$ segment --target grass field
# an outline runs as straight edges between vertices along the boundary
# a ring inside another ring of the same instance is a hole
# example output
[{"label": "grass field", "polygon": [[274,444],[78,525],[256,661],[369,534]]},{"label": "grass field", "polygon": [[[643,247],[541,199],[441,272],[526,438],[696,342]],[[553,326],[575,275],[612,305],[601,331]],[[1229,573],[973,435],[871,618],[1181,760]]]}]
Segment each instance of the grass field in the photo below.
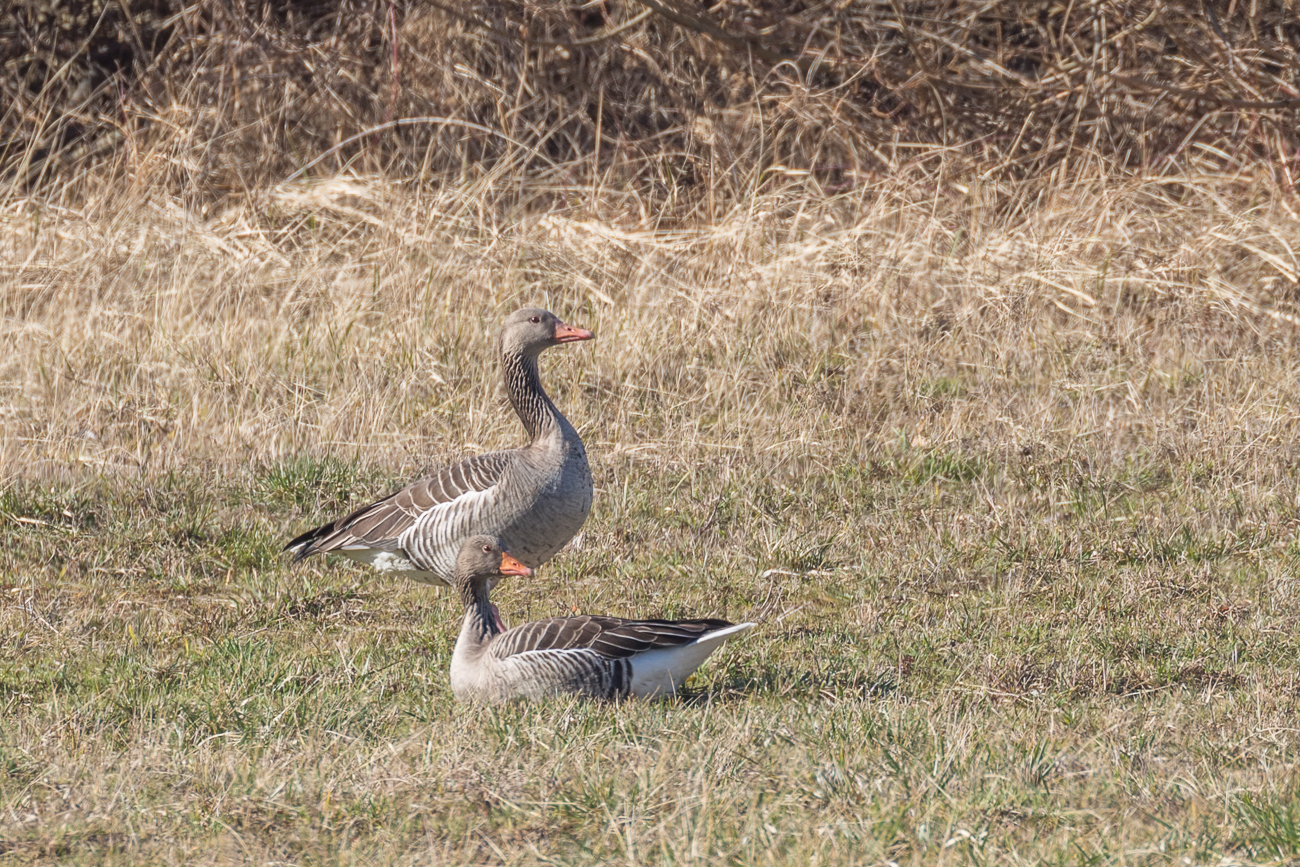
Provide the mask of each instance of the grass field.
[{"label": "grass field", "polygon": [[[929,167],[828,194],[796,186],[755,194],[712,222],[664,228],[611,191],[575,196],[569,208],[493,210],[475,185],[414,189],[370,175],[252,194],[205,214],[129,180],[78,200],[9,197],[0,222],[0,864],[524,864],[1162,864],[1279,863],[1300,856],[1300,586],[1300,399],[1295,198],[1264,174],[1048,178],[1011,186]],[[599,339],[546,354],[543,379],[590,446],[598,495],[585,532],[531,581],[507,580],[495,597],[510,622],[567,612],[755,619],[760,628],[723,648],[675,701],[613,705],[560,701],[479,711],[453,704],[446,674],[459,615],[448,594],[319,558],[291,569],[279,549],[290,535],[459,454],[519,443],[522,436],[496,383],[495,322],[522,303],[544,304]]]}]

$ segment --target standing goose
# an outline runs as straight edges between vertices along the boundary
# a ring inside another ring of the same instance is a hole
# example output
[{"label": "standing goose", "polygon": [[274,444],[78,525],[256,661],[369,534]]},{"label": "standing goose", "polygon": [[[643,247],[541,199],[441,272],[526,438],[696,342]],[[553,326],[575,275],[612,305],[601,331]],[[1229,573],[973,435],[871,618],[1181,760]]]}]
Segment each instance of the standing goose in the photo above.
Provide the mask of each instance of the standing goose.
[{"label": "standing goose", "polygon": [[502,575],[532,575],[532,570],[505,550],[497,539],[481,535],[465,540],[455,564],[455,586],[467,610],[451,661],[450,682],[456,699],[469,702],[494,702],[568,694],[607,699],[673,695],[683,682],[729,637],[752,628],[753,623],[733,624],[721,619],[667,620],[632,620],[602,616],[584,616],[535,621],[504,631],[489,595],[491,584]]},{"label": "standing goose", "polygon": [[385,572],[399,573],[423,583],[451,585],[457,556],[464,538],[487,532],[502,540],[531,570],[550,559],[580,530],[592,505],[593,483],[584,446],[574,427],[558,410],[543,390],[538,369],[538,355],[551,346],[594,338],[592,332],[566,324],[546,309],[526,308],[507,316],[498,338],[505,388],[512,406],[531,439],[520,448],[467,457],[380,500],[301,535],[286,544],[295,562],[318,552],[336,552]]}]

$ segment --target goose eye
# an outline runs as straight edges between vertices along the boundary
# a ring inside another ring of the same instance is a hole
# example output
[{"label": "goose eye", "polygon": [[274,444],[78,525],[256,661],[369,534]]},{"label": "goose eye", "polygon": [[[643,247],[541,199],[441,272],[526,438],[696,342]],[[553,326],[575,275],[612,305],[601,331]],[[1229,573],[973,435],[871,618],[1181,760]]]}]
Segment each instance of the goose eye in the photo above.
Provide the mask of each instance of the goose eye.
[{"label": "goose eye", "polygon": [[485,544],[485,545],[481,546],[484,553],[491,553],[491,546]]},{"label": "goose eye", "polygon": [[540,323],[540,317],[536,316],[532,316],[530,319],[530,322],[535,324]]}]

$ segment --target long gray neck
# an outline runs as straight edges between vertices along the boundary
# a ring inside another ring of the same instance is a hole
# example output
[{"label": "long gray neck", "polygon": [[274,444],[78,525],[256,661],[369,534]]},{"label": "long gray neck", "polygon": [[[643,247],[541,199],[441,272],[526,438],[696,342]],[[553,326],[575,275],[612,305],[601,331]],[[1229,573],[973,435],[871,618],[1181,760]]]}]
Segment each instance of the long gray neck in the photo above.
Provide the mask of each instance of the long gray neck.
[{"label": "long gray neck", "polygon": [[503,352],[502,365],[504,384],[512,406],[532,439],[536,441],[549,429],[557,425],[560,414],[542,387],[539,372],[537,355],[515,352]]},{"label": "long gray neck", "polygon": [[488,582],[459,580],[458,591],[466,611],[461,634],[462,640],[468,639],[476,645],[480,645],[499,632],[496,626],[496,621],[492,613],[489,595]]}]

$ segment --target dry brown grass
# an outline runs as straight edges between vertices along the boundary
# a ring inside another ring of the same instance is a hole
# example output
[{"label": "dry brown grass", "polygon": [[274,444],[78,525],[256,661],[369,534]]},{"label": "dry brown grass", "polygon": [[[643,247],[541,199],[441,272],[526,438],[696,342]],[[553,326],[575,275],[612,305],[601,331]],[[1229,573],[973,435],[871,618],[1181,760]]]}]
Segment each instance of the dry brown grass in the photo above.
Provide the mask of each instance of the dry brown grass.
[{"label": "dry brown grass", "polygon": [[[756,197],[716,222],[667,230],[592,193],[578,209],[490,214],[474,185],[410,189],[362,175],[263,192],[204,215],[129,188],[77,204],[15,199],[4,219],[4,603],[5,769],[0,775],[6,858],[84,862],[370,861],[672,861],[1079,860],[1264,859],[1293,851],[1295,544],[1295,217],[1267,174],[1106,179],[1016,186],[918,171],[835,197],[793,192]],[[548,355],[545,377],[596,456],[598,504],[584,536],[535,583],[507,588],[501,603],[516,619],[570,610],[759,617],[764,626],[706,671],[698,699],[664,707],[540,705],[475,717],[451,705],[444,674],[455,615],[425,588],[381,583],[347,565],[288,570],[275,548],[294,530],[455,453],[517,442],[489,355],[493,322],[520,302],[542,302],[599,333],[595,345]]]},{"label": "dry brown grass", "polygon": [[[1287,161],[1212,117],[1173,159],[1128,161],[1083,140],[1015,163],[901,131],[891,164],[833,178],[774,155],[843,150],[873,128],[816,131],[837,89],[768,101],[779,73],[769,74],[712,121],[676,118],[667,137],[554,154],[539,145],[537,102],[485,101],[519,119],[518,149],[440,138],[452,166],[417,168],[423,143],[379,138],[356,145],[352,170],[281,184],[311,152],[345,99],[323,94],[284,126],[292,90],[255,102],[203,103],[213,80],[196,73],[98,157],[39,159],[46,181],[14,176],[0,199],[0,790],[0,863],[1162,863],[1285,862],[1300,853],[1297,632],[1300,219]],[[324,560],[290,570],[278,549],[288,535],[453,455],[519,442],[490,351],[496,321],[520,303],[541,303],[598,333],[597,342],[548,353],[543,377],[592,450],[598,498],[585,532],[534,581],[503,585],[498,602],[512,621],[569,611],[759,619],[762,627],[718,654],[683,700],[613,706],[562,701],[477,713],[453,704],[445,678],[456,615],[439,593]],[[675,82],[701,37],[648,20],[626,30],[627,57],[661,59]],[[404,17],[409,39],[491,40],[473,28],[441,30]],[[1279,108],[1238,114],[1282,142]],[[1221,25],[1235,39],[1265,16],[1254,7]],[[383,101],[360,101],[353,131],[382,118]],[[737,31],[740,6],[712,12]],[[687,184],[672,154],[702,169]]]},{"label": "dry brown grass", "polygon": [[689,464],[716,430],[760,454],[774,443],[801,443],[865,457],[903,431],[934,444],[971,441],[1066,444],[1085,430],[1102,451],[1119,455],[1136,447],[1174,449],[1240,428],[1244,392],[1268,407],[1288,398],[1296,282],[1295,217],[1267,177],[1200,175],[1015,186],[919,172],[834,198],[795,192],[756,198],[715,223],[666,231],[609,201],[544,213],[484,214],[477,185],[409,192],[375,178],[356,177],[272,190],[204,218],[173,201],[108,194],[73,208],[30,199],[13,203],[5,217],[8,411],[4,458],[10,468],[71,459],[98,466],[166,471],[215,456],[242,466],[365,444],[366,458],[386,464],[426,460],[430,441],[449,453],[515,438],[501,415],[489,339],[503,312],[535,299],[597,328],[599,350],[553,354],[548,377],[577,417],[605,447],[660,445]]}]

